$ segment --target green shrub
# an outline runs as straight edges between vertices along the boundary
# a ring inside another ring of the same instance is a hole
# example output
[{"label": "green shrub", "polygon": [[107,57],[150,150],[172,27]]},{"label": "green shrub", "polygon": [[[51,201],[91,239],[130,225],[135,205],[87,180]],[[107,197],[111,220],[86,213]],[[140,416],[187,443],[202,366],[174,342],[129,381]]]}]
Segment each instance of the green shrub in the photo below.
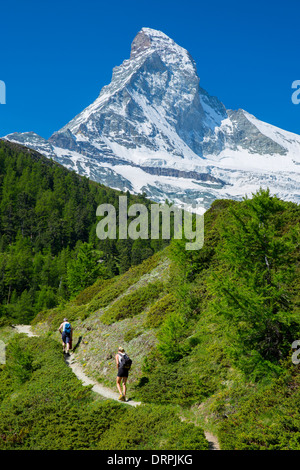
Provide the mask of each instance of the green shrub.
[{"label": "green shrub", "polygon": [[85,305],[91,301],[94,297],[99,296],[100,293],[116,281],[113,277],[112,279],[98,279],[94,284],[83,290],[77,296],[74,300],[75,305]]},{"label": "green shrub", "polygon": [[183,316],[178,312],[173,312],[168,315],[161,327],[157,335],[159,340],[158,349],[168,362],[172,362],[176,361],[181,358],[184,354],[185,349],[181,341],[185,336],[186,326]]},{"label": "green shrub", "polygon": [[142,334],[142,331],[138,328],[132,328],[128,330],[127,330],[125,334],[124,335],[124,340],[125,342],[129,342],[133,339],[137,337]]},{"label": "green shrub", "polygon": [[201,402],[206,396],[206,391],[205,387],[201,388],[201,384],[199,384],[197,373],[193,373],[181,364],[169,364],[168,363],[156,365],[154,370],[140,378],[139,381],[135,387],[135,391],[137,398],[149,403],[176,404],[185,407],[190,406],[196,402]]},{"label": "green shrub", "polygon": [[51,331],[56,331],[61,323],[64,317],[68,318],[69,322],[73,322],[76,320],[85,318],[87,314],[86,307],[85,305],[76,305],[69,303],[62,308],[56,308],[51,310],[45,311],[40,312],[31,323],[34,325],[45,322]]},{"label": "green shrub", "polygon": [[131,292],[115,302],[101,317],[101,321],[106,324],[110,324],[114,322],[119,321],[123,319],[132,317],[143,312],[148,305],[160,295],[164,288],[164,284],[160,281],[155,281],[137,289]]},{"label": "green shrub", "polygon": [[110,427],[102,437],[101,441],[98,445],[98,449],[105,450],[112,450],[116,449],[116,441],[118,450],[165,449],[188,450],[194,449],[203,450],[208,450],[208,443],[205,438],[203,430],[191,424],[181,422],[179,418],[172,409],[159,406],[147,406],[139,407],[136,411],[129,410],[121,421]]},{"label": "green shrub", "polygon": [[169,293],[160,299],[159,299],[152,305],[148,311],[144,324],[145,328],[157,328],[162,324],[165,319],[165,317],[176,310],[176,300],[172,293]]},{"label": "green shrub", "polygon": [[228,397],[218,410],[219,422],[219,436],[222,449],[227,450],[300,450],[300,379],[298,371],[294,369],[292,376],[286,380],[282,377],[265,387],[261,387],[251,392],[244,390],[244,395],[237,397],[233,400]]},{"label": "green shrub", "polygon": [[12,375],[21,383],[23,383],[29,380],[34,370],[39,367],[37,363],[34,364],[34,358],[32,353],[26,350],[21,347],[17,337],[11,341],[8,349],[6,352],[7,357],[6,362],[6,368],[8,372]]}]

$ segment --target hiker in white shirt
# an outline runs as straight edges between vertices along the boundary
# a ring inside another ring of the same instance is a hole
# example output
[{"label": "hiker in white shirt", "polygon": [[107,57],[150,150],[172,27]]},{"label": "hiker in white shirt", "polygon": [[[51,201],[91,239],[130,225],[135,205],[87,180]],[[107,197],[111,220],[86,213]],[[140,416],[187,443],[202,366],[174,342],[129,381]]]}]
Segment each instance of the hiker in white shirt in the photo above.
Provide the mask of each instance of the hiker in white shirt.
[{"label": "hiker in white shirt", "polygon": [[69,354],[69,351],[72,333],[72,329],[70,324],[67,319],[68,318],[64,318],[64,319],[59,328],[60,329],[58,329],[62,336],[62,340],[63,350],[64,353]]}]

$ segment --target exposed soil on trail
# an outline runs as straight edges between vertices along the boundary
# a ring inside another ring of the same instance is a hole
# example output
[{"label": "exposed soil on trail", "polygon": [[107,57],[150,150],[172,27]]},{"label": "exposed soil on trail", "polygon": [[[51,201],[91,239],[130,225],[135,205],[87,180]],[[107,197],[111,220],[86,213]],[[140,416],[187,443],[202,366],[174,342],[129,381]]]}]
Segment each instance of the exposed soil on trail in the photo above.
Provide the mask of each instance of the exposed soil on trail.
[{"label": "exposed soil on trail", "polygon": [[[66,364],[70,367],[78,378],[82,381],[83,385],[93,385],[92,390],[97,393],[106,398],[112,399],[118,401],[119,394],[114,392],[109,388],[105,387],[93,380],[86,376],[80,365],[72,358],[72,355],[66,355],[65,360]],[[141,402],[138,402],[128,399],[125,403],[132,406],[136,406],[141,405]]]}]

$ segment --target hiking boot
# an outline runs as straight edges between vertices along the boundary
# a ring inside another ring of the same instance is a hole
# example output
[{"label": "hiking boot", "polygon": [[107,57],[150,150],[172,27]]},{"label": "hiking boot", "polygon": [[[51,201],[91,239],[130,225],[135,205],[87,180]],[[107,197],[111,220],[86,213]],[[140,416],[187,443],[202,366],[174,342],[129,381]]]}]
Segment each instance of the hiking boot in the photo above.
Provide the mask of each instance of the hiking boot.
[{"label": "hiking boot", "polygon": [[119,398],[120,401],[125,401],[125,399],[123,395],[120,395]]}]

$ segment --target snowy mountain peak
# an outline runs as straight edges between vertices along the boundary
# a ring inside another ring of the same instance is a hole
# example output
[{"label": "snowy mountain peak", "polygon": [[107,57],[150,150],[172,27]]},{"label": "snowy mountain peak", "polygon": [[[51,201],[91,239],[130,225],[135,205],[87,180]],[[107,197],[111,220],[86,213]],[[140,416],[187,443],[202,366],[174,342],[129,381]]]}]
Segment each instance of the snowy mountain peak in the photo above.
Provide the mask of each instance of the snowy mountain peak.
[{"label": "snowy mountain peak", "polygon": [[137,55],[142,53],[150,48],[152,44],[151,37],[150,35],[146,33],[146,28],[143,28],[136,36],[133,41],[131,45],[131,48],[130,59],[132,59]]},{"label": "snowy mountain peak", "polygon": [[196,68],[196,64],[187,50],[177,44],[169,37],[161,31],[143,27],[133,40],[131,47],[130,59],[134,59],[141,55],[157,53],[165,64],[172,67],[180,65],[186,72],[197,73]]},{"label": "snowy mountain peak", "polygon": [[284,199],[300,201],[300,136],[284,131],[257,119],[242,109],[228,111],[221,101],[200,87],[195,63],[188,51],[177,44],[163,32],[148,28],[142,28],[132,41],[130,57],[114,68],[111,82],[103,88],[95,101],[47,140],[31,132],[6,136],[8,140],[18,142],[35,149],[83,175],[112,187],[133,192],[143,192],[155,201],[163,202],[166,198],[176,203],[201,203],[206,209],[216,197],[240,198],[253,192],[260,187],[267,187]]}]

